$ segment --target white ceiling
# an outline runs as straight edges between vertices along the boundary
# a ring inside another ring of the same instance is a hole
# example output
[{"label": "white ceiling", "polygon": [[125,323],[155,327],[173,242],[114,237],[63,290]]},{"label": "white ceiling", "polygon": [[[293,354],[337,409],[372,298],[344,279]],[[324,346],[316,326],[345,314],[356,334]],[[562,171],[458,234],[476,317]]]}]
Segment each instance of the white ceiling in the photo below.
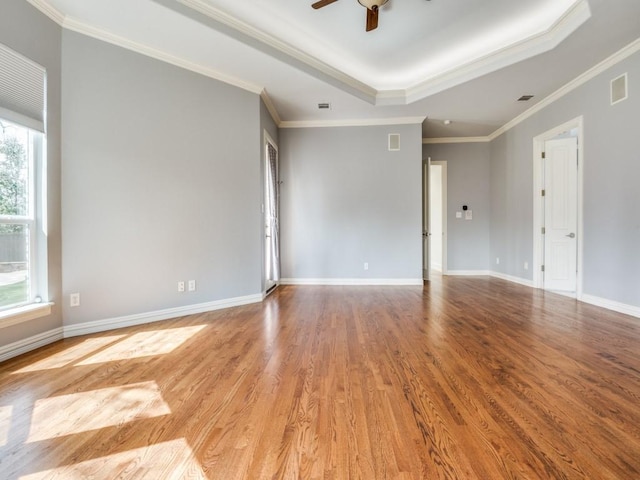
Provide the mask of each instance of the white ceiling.
[{"label": "white ceiling", "polygon": [[[283,126],[291,125],[399,121],[427,117],[423,130],[425,137],[488,135],[606,57],[640,37],[640,0],[390,0],[380,11],[379,29],[365,33],[365,9],[355,0],[340,0],[319,10],[312,9],[310,0],[27,0],[70,30],[78,31],[226,81],[267,97]],[[529,103],[516,102],[523,93],[536,95]],[[318,102],[331,102],[331,110],[317,110]],[[451,125],[443,125],[444,118],[452,121]]]}]

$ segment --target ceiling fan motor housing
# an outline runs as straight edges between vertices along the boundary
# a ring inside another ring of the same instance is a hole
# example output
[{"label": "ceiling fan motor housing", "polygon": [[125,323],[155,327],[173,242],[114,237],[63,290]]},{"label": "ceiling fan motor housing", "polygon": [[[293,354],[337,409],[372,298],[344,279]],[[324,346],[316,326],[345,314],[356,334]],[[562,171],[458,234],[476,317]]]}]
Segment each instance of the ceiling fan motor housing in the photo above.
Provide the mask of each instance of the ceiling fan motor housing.
[{"label": "ceiling fan motor housing", "polygon": [[358,3],[370,10],[373,10],[374,6],[378,8],[382,6],[388,2],[388,0],[358,0]]}]

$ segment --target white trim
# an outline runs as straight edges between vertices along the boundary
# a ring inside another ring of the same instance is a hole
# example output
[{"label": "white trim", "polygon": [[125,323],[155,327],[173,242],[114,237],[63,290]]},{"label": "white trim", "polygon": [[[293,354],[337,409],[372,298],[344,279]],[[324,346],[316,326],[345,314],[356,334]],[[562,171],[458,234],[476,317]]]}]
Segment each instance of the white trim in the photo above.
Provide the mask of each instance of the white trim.
[{"label": "white trim", "polygon": [[406,117],[363,119],[335,120],[319,121],[284,121],[280,123],[279,127],[288,129],[295,128],[312,128],[335,127],[370,126],[398,125],[417,124],[422,124],[426,117]]},{"label": "white trim", "polygon": [[268,93],[265,88],[260,92],[260,96],[271,116],[276,125],[279,126],[282,122],[276,107]]},{"label": "white trim", "polygon": [[543,215],[542,197],[540,193],[543,185],[542,170],[542,154],[545,142],[563,133],[573,129],[578,129],[578,134],[577,199],[577,272],[576,295],[580,297],[583,287],[584,233],[583,216],[584,192],[584,124],[583,115],[564,123],[533,138],[533,144],[533,250],[532,255],[533,277],[533,288],[544,288],[543,278],[540,267],[544,258],[544,240],[541,232]]},{"label": "white trim", "polygon": [[572,91],[634,54],[640,50],[640,37],[609,57],[577,77],[527,110],[504,125],[489,136],[489,140],[493,140],[538,112],[545,108]]},{"label": "white trim", "polygon": [[533,281],[531,280],[502,273],[500,272],[492,271],[488,274],[492,277],[500,279],[525,286],[527,287],[534,288]]},{"label": "white trim", "polygon": [[640,50],[640,37],[617,52],[569,82],[522,113],[486,137],[453,137],[431,138],[423,138],[423,144],[454,143],[483,142],[488,142],[492,141],[561,98],[612,67],[626,59]]},{"label": "white trim", "polygon": [[393,279],[363,278],[284,278],[280,280],[280,285],[315,285],[338,286],[410,286],[423,285],[423,278]]},{"label": "white trim", "polygon": [[15,325],[42,317],[46,316],[51,314],[51,308],[55,303],[33,303],[28,305],[17,307],[0,312],[0,329]]},{"label": "white trim", "polygon": [[584,294],[578,297],[578,300],[592,305],[610,310],[635,317],[640,319],[640,307],[626,304],[590,295]]},{"label": "white trim", "polygon": [[201,0],[176,0],[181,4],[198,12],[237,31],[281,52],[290,57],[297,60],[359,92],[361,97],[373,104],[379,92],[374,88],[337,69],[315,57],[304,52],[287,43],[276,38],[224,12]]},{"label": "white trim", "polygon": [[52,330],[20,340],[16,342],[0,347],[0,362],[10,359],[41,347],[63,339],[63,328],[57,328]]},{"label": "white trim", "polygon": [[547,30],[492,52],[480,58],[444,72],[406,89],[402,103],[409,104],[487,74],[531,58],[535,56],[552,50],[588,20],[591,16],[590,6],[586,0],[579,0],[574,3],[570,9]]},{"label": "white trim", "polygon": [[452,137],[430,138],[423,138],[422,141],[423,144],[444,144],[467,143],[485,143],[490,142],[491,139],[487,136],[483,137]]},{"label": "white trim", "polygon": [[256,294],[247,296],[209,302],[187,306],[171,308],[138,314],[124,316],[65,326],[63,330],[65,338],[89,334],[102,332],[114,329],[144,324],[190,315],[202,313],[221,309],[261,302],[264,298],[264,294]]},{"label": "white trim", "polygon": [[45,0],[26,0],[30,4],[59,25],[63,25],[65,19],[65,15],[51,5],[49,1]]},{"label": "white trim", "polygon": [[450,276],[489,276],[493,273],[488,270],[449,270],[443,275]]},{"label": "white trim", "polygon": [[256,94],[261,94],[264,88],[257,85],[223,73],[208,67],[182,58],[155,48],[134,41],[103,29],[91,26],[76,19],[66,16],[62,27],[66,29],[103,41],[169,64],[200,74]]}]

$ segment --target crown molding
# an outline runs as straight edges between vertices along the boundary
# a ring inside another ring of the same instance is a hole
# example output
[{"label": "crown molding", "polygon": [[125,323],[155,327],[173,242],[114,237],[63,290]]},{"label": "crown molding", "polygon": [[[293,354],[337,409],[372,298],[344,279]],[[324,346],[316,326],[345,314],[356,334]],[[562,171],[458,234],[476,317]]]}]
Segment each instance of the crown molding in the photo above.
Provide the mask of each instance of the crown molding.
[{"label": "crown molding", "polygon": [[452,137],[430,138],[423,138],[423,144],[469,143],[472,142],[488,142],[492,141],[540,111],[602,73],[636,53],[640,51],[640,37],[620,50],[588,70],[543,99],[521,114],[511,120],[486,137]]},{"label": "crown molding", "polygon": [[277,110],[266,89],[263,89],[260,94],[260,96],[271,116],[276,125],[280,126],[282,121]]},{"label": "crown molding", "polygon": [[25,0],[30,4],[48,17],[59,25],[63,25],[65,19],[65,15],[63,14],[49,3],[48,1],[44,0]]},{"label": "crown molding", "polygon": [[632,55],[640,51],[640,37],[634,41],[563,86],[542,100],[489,135],[489,140],[493,140],[509,130],[532,116],[561,98],[612,67],[626,59]]},{"label": "crown molding", "polygon": [[356,119],[346,120],[309,121],[286,121],[280,122],[279,127],[288,129],[299,128],[314,128],[337,127],[377,126],[392,125],[422,124],[426,117],[397,117],[395,118]]},{"label": "crown molding", "polygon": [[553,49],[591,17],[591,11],[587,0],[580,0],[547,30],[531,37],[488,54],[474,61],[466,63],[460,66],[428,79],[406,90],[404,102],[409,104],[479,77]]},{"label": "crown molding", "polygon": [[476,60],[446,71],[406,88],[394,89],[376,89],[366,82],[357,79],[305,52],[212,6],[204,0],[177,0],[177,2],[214,20],[246,36],[264,44],[296,60],[360,93],[360,97],[377,106],[394,106],[407,105],[465,82],[512,64],[553,49],[587,20],[591,17],[591,12],[587,0],[579,0],[559,19],[548,29],[541,33],[495,51]]},{"label": "crown molding", "polygon": [[214,7],[202,0],[176,0],[181,4],[245,35],[313,68],[318,71],[359,92],[361,97],[374,105],[379,91],[363,82],[333,67],[314,56],[308,54],[283,41],[256,28]]},{"label": "crown molding", "polygon": [[231,76],[197,63],[182,58],[155,48],[131,40],[102,29],[92,26],[71,17],[66,17],[63,24],[64,28],[126,49],[173,65],[214,79],[256,94],[262,94],[263,87],[242,80],[236,77]]}]

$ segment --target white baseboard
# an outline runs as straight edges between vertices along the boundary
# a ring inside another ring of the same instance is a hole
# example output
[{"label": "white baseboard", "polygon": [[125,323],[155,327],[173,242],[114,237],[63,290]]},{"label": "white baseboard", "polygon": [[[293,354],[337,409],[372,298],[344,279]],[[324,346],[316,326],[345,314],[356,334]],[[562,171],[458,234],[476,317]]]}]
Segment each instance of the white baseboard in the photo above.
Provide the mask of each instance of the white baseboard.
[{"label": "white baseboard", "polygon": [[36,349],[54,342],[63,339],[63,328],[58,328],[9,344],[0,348],[0,362],[4,361]]},{"label": "white baseboard", "polygon": [[487,276],[491,275],[491,272],[487,270],[448,270],[443,275],[454,276]]},{"label": "white baseboard", "polygon": [[640,318],[640,307],[626,304],[590,295],[584,294],[580,296],[579,300],[586,303],[628,315]]},{"label": "white baseboard", "polygon": [[498,272],[493,271],[489,272],[490,276],[514,283],[529,287],[534,288],[533,280],[526,279]]},{"label": "white baseboard", "polygon": [[284,278],[280,280],[280,285],[314,285],[337,286],[410,286],[423,285],[423,278],[401,279],[389,279],[367,278]]},{"label": "white baseboard", "polygon": [[166,309],[138,314],[124,316],[100,320],[74,325],[68,325],[63,328],[65,338],[95,333],[126,327],[139,325],[184,316],[254,303],[261,302],[264,298],[264,294],[256,294],[247,296],[221,300],[186,306]]}]

